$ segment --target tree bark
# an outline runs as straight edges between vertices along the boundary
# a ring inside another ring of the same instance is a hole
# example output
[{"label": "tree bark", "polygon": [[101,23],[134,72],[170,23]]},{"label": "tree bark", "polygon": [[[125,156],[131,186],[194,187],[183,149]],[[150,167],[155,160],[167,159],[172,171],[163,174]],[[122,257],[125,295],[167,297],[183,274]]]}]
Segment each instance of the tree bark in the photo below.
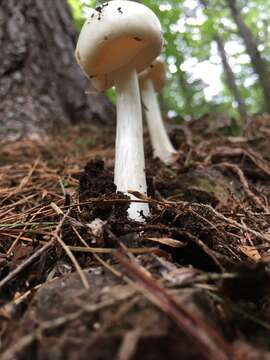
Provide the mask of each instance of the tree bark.
[{"label": "tree bark", "polygon": [[187,109],[189,110],[189,114],[192,118],[196,115],[193,110],[193,94],[187,81],[185,72],[183,72],[180,68],[180,64],[177,64],[178,69],[178,79],[179,85],[182,91],[182,93],[184,100],[186,108]]},{"label": "tree bark", "polygon": [[221,38],[217,35],[214,38],[217,44],[218,50],[219,53],[221,58],[224,71],[227,82],[227,84],[237,103],[239,112],[241,118],[245,119],[248,117],[245,102],[237,86],[235,76],[228,61],[223,42]]},{"label": "tree bark", "polygon": [[244,21],[240,11],[235,0],[226,0],[231,12],[232,16],[234,20],[237,25],[239,32],[243,39],[248,53],[251,59],[252,64],[259,78],[259,81],[263,91],[265,103],[266,110],[270,113],[270,74],[264,61],[258,49],[257,45],[256,40],[251,31]]},{"label": "tree bark", "polygon": [[88,85],[88,81],[84,76],[75,61],[74,54],[74,49],[77,36],[75,30],[70,10],[65,0],[0,0],[0,44],[1,51],[0,78],[0,140],[11,139],[16,139],[20,137],[27,137],[50,130],[59,125],[97,120],[103,122],[111,120],[113,113],[111,105],[103,95],[98,93]]}]

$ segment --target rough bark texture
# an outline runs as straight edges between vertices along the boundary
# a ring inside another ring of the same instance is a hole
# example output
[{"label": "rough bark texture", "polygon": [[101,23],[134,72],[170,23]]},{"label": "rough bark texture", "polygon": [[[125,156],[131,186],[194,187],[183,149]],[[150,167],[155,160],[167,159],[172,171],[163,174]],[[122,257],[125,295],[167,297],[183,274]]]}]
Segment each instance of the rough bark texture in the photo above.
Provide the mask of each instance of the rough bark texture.
[{"label": "rough bark texture", "polygon": [[259,81],[262,87],[265,101],[266,110],[270,113],[270,73],[267,68],[265,63],[258,49],[257,45],[256,40],[251,31],[242,18],[241,13],[239,9],[235,0],[226,0],[227,3],[231,11],[234,20],[243,39],[248,53],[251,59],[252,64],[259,78]]},{"label": "rough bark texture", "polygon": [[244,100],[237,86],[235,76],[228,61],[223,42],[221,38],[217,35],[216,34],[215,39],[215,40],[217,44],[218,50],[221,58],[224,71],[228,87],[229,88],[237,103],[240,116],[243,118],[247,118],[247,112]]},{"label": "rough bark texture", "polygon": [[76,34],[69,8],[65,0],[0,0],[0,43],[1,53],[0,76],[0,139],[24,137],[53,129],[57,125],[85,121],[110,121],[113,116],[112,108],[103,95],[97,93],[89,87],[88,83],[75,61],[73,54],[76,40]]}]

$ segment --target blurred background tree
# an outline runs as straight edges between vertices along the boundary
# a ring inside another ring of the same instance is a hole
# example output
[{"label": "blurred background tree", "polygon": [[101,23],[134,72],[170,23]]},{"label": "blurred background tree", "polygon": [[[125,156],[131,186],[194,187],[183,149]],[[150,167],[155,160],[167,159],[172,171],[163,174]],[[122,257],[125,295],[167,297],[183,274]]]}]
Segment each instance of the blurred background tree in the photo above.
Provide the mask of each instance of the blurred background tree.
[{"label": "blurred background tree", "polygon": [[[269,41],[270,29],[270,1],[261,0],[141,0],[141,2],[151,8],[158,16],[162,24],[167,44],[163,52],[163,56],[167,64],[167,73],[168,83],[162,95],[161,101],[164,110],[171,117],[180,116],[186,119],[197,118],[206,113],[213,115],[224,113],[238,118],[270,112],[270,45]],[[87,8],[99,5],[103,1],[85,0],[69,0],[74,16],[79,31],[87,14]]]},{"label": "blurred background tree", "polygon": [[91,87],[79,68],[74,57],[74,50],[77,39],[77,34],[71,12],[66,0],[48,1],[26,0],[0,1],[0,46],[1,50],[0,75],[0,142],[10,140],[17,140],[21,138],[43,138],[48,132],[55,131],[57,127],[63,127],[72,124],[96,122],[109,123],[113,120],[113,108],[107,98],[102,94],[98,93]]}]

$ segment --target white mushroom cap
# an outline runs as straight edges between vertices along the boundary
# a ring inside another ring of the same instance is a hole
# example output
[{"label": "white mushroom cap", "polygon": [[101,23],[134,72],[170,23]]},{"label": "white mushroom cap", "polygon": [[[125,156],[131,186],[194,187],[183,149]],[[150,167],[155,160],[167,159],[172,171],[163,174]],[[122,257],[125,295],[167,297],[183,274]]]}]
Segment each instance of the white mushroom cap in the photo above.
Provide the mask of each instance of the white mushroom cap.
[{"label": "white mushroom cap", "polygon": [[157,58],[150,66],[139,74],[139,79],[140,85],[143,85],[143,82],[148,79],[152,80],[155,91],[158,92],[162,90],[166,83],[166,72],[165,65],[162,59],[161,58]]},{"label": "white mushroom cap", "polygon": [[78,62],[84,72],[92,82],[94,87],[101,91],[110,88],[114,83],[115,77],[115,73],[123,67],[129,65],[140,72],[149,66],[155,58],[159,55],[163,45],[163,37],[160,23],[157,17],[148,7],[136,2],[115,0],[104,4],[92,10],[82,29],[79,37],[75,54]]}]

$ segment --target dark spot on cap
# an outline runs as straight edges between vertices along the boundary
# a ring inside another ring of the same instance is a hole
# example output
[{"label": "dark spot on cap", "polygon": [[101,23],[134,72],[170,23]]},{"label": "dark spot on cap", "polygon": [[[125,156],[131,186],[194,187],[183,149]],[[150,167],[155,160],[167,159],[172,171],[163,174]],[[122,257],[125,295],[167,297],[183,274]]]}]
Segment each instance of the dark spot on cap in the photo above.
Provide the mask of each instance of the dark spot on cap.
[{"label": "dark spot on cap", "polygon": [[138,37],[133,37],[134,40],[138,41],[142,41],[142,39]]}]

